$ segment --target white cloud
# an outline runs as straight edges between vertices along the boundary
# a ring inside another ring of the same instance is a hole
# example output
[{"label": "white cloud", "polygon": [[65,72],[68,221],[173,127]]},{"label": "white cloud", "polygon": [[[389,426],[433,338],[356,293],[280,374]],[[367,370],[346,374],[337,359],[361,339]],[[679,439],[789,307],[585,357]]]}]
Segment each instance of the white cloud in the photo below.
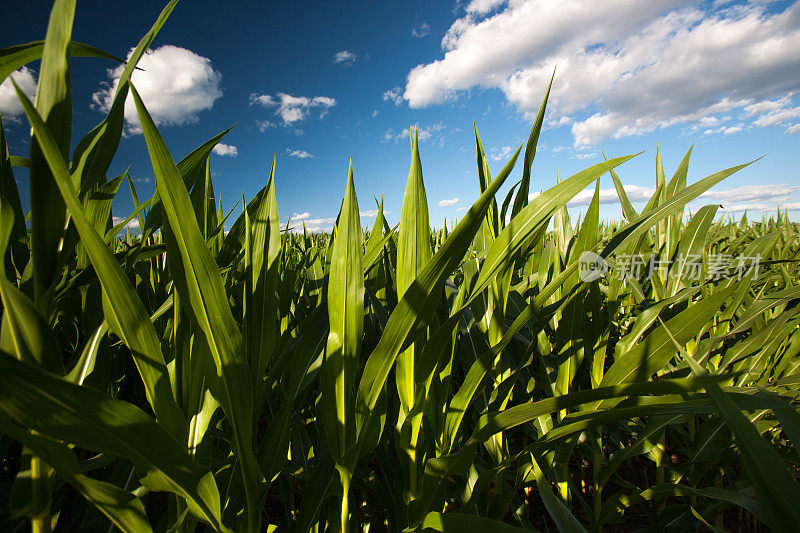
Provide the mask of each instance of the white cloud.
[{"label": "white cloud", "polygon": [[734,202],[738,203],[749,202],[764,202],[785,203],[789,201],[792,194],[800,190],[800,186],[795,185],[781,184],[777,185],[770,184],[766,185],[750,185],[727,189],[711,190],[700,195],[700,198],[708,198],[730,203]]},{"label": "white cloud", "polygon": [[[360,211],[360,217],[365,218],[373,218],[377,216],[379,212],[377,209],[371,209],[373,210]],[[384,215],[389,214],[391,214],[391,211],[384,210]]]},{"label": "white cloud", "polygon": [[336,218],[310,218],[311,216],[308,211],[300,213],[293,213],[290,217],[290,229],[296,232],[302,231],[304,223],[306,228],[309,232],[330,232],[335,224]]},{"label": "white cloud", "polygon": [[383,93],[383,101],[392,101],[395,105],[399,105],[403,102],[402,91],[402,87],[396,86],[388,90]]},{"label": "white cloud", "polygon": [[268,120],[258,120],[257,119],[256,124],[260,132],[264,132],[268,130],[268,129],[272,129],[277,127],[275,123]]},{"label": "white cloud", "polygon": [[28,98],[33,102],[35,98],[37,83],[34,72],[24,65],[22,68],[12,73],[0,86],[0,113],[3,119],[9,122],[19,123],[24,111],[11,81],[11,77],[17,85]]},{"label": "white cloud", "polygon": [[753,202],[748,203],[731,205],[724,205],[721,209],[722,212],[731,213],[742,212],[746,211],[751,212],[775,212],[779,209],[783,210],[796,211],[800,210],[800,202],[793,202],[781,204],[768,204]]},{"label": "white cloud", "polygon": [[[724,205],[727,210],[744,210],[739,208],[750,205],[747,209],[753,210],[757,207],[761,208],[765,206],[769,209],[776,209],[778,205],[789,205],[793,204],[792,195],[800,190],[800,186],[784,184],[770,184],[766,185],[749,185],[726,189],[712,190],[702,193],[694,203],[698,206],[710,203],[718,202]],[[655,188],[626,184],[623,187],[631,203],[641,203],[649,201],[655,192]],[[569,202],[569,206],[584,206],[590,203],[594,194],[594,186],[581,191]],[[615,188],[599,189],[599,204],[619,204],[619,198]]]},{"label": "white cloud", "polygon": [[324,116],[330,108],[336,105],[336,101],[334,98],[321,96],[309,97],[301,96],[299,97],[280,92],[274,96],[267,94],[258,95],[254,93],[250,95],[250,104],[253,105],[256,103],[268,108],[276,108],[275,114],[281,118],[285,127],[304,120],[308,117],[310,110],[315,109],[320,110],[320,119]]},{"label": "white cloud", "polygon": [[[625,184],[623,187],[629,200],[633,203],[648,201],[656,191],[652,188]],[[571,199],[568,205],[573,206],[582,206],[589,205],[594,195],[595,190],[593,186],[581,191]],[[619,197],[615,188],[608,189],[599,189],[599,204],[619,204]]]},{"label": "white cloud", "polygon": [[[297,232],[301,231],[304,223],[309,232],[331,232],[337,218],[311,218],[310,212],[303,212],[301,213],[293,213],[290,217],[290,226],[293,231]],[[374,210],[360,211],[360,217],[365,218],[373,218],[377,216],[379,210],[375,209]],[[384,210],[385,215],[392,212]]]},{"label": "white cloud", "polygon": [[[423,127],[417,126],[417,135],[419,141],[425,141],[429,139],[434,135],[446,129],[446,126],[440,121],[432,125]],[[396,134],[393,133],[392,129],[389,129],[384,133],[383,140],[397,142],[403,139],[409,138],[410,132],[410,128],[404,128],[400,133]],[[440,145],[444,141],[444,137],[439,137]]]},{"label": "white cloud", "polygon": [[[787,105],[771,109],[770,111],[760,116],[753,124],[759,127],[777,126],[788,122],[800,116],[800,106],[791,108]],[[771,104],[772,102],[766,102]]]},{"label": "white cloud", "polygon": [[335,217],[331,218],[306,218],[293,225],[293,229],[296,231],[301,231],[304,223],[306,228],[310,232],[314,233],[321,232],[331,232],[336,221]]},{"label": "white cloud", "polygon": [[458,203],[461,200],[457,197],[450,199],[444,199],[439,201],[438,204],[441,207],[447,207],[452,206]]},{"label": "white cloud", "polygon": [[430,34],[431,29],[429,24],[423,22],[412,29],[411,34],[413,37],[422,38]]},{"label": "white cloud", "polygon": [[334,63],[343,63],[347,66],[351,66],[355,61],[357,57],[355,53],[347,50],[343,50],[336,53],[334,57]]},{"label": "white cloud", "polygon": [[[785,184],[777,185],[762,185],[744,186],[733,188],[707,191],[699,196],[690,206],[690,211],[695,211],[702,205],[713,203],[720,203],[723,207],[721,211],[733,213],[747,210],[753,212],[775,211],[779,207],[783,209],[796,210],[800,209],[800,202],[794,201],[792,197],[796,192],[800,190],[800,186],[789,185]],[[627,184],[623,186],[629,199],[633,203],[643,203],[649,201],[655,192],[654,188]],[[594,195],[594,188],[590,187],[577,194],[568,204],[572,207],[589,205]],[[619,204],[619,198],[615,188],[599,190],[599,204]],[[529,201],[536,197],[540,193],[532,193],[529,197]]]},{"label": "white cloud", "polygon": [[786,128],[784,133],[791,134],[796,134],[800,133],[800,122],[799,124],[795,124]]},{"label": "white cloud", "polygon": [[[153,50],[148,50],[138,63],[139,69],[135,70],[132,76],[132,81],[154,121],[158,125],[182,125],[196,122],[200,111],[210,109],[222,94],[220,86],[221,74],[213,69],[210,59],[200,56],[189,50],[171,45],[165,45]],[[111,80],[92,95],[93,107],[107,112],[112,103],[119,79],[124,69],[124,64],[106,71]],[[133,98],[129,95],[126,101],[124,113],[126,124],[126,133],[140,133],[141,129]],[[133,52],[132,48],[127,57]]]},{"label": "white cloud", "polygon": [[703,135],[721,134],[725,135],[729,135],[743,131],[744,128],[740,125],[734,126],[729,126],[723,125],[719,127],[707,129],[703,131]]},{"label": "white cloud", "polygon": [[232,157],[238,156],[238,150],[236,146],[224,144],[225,143],[220,143],[214,146],[212,151],[216,154],[222,156],[234,156]]},{"label": "white cloud", "polygon": [[[140,228],[138,218],[135,217],[131,220],[123,227],[121,231],[124,231],[125,228],[129,229],[132,232],[137,230]],[[122,217],[112,217],[112,225],[116,225],[121,223],[126,219]]]},{"label": "white cloud", "polygon": [[[546,0],[475,0],[469,4],[464,15],[454,22],[442,40],[443,58],[414,68],[409,72],[403,98],[414,108],[445,102],[474,87],[497,88],[522,112],[535,113],[554,66],[558,65],[549,108],[553,122],[572,125],[575,145],[594,145],[604,138],[637,135],[677,124],[691,124],[725,113],[738,112],[759,127],[793,118],[791,99],[800,88],[800,1],[781,9],[754,2],[715,10],[705,2],[686,0],[625,0],[553,2]],[[779,108],[763,102],[781,101]]]},{"label": "white cloud", "polygon": [[473,13],[483,14],[491,11],[501,4],[505,3],[505,0],[472,0],[466,8],[466,12]]},{"label": "white cloud", "polygon": [[790,104],[790,99],[787,97],[783,97],[775,100],[769,100],[747,105],[744,110],[746,116],[750,116],[768,114],[772,112],[778,111],[786,107]]},{"label": "white cloud", "polygon": [[313,158],[317,157],[310,153],[305,150],[297,149],[291,149],[287,148],[286,153],[291,157],[303,159]]},{"label": "white cloud", "polygon": [[495,148],[490,151],[490,156],[494,161],[499,161],[503,159],[510,154],[513,150],[511,146],[504,146],[501,148]]}]

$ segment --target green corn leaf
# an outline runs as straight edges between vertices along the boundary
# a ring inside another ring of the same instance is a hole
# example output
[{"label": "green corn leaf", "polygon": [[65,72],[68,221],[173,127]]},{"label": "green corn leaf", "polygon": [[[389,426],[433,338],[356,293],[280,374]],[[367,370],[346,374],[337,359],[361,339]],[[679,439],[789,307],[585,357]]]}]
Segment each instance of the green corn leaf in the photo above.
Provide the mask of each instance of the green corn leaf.
[{"label": "green corn leaf", "polygon": [[253,451],[253,388],[243,350],[243,339],[230,310],[219,270],[199,230],[184,182],[158,131],[135,88],[130,87],[148,148],[163,208],[169,227],[166,237],[168,254],[175,287],[193,321],[205,337],[216,368],[216,376],[212,387],[224,410],[234,434],[234,444],[242,469],[249,508],[247,513],[248,529],[255,530],[261,517],[256,508],[258,487],[263,478]]},{"label": "green corn leaf", "polygon": [[62,155],[47,126],[22,92],[15,86],[16,90],[52,172],[56,183],[93,265],[103,287],[104,312],[111,328],[129,348],[145,386],[146,396],[158,419],[171,434],[183,440],[185,433],[183,415],[173,398],[168,375],[159,340],[148,315],[129,280],[102,239],[85,216]]},{"label": "green corn leaf", "polygon": [[487,253],[485,261],[468,301],[469,302],[482,292],[499,272],[504,271],[509,267],[515,255],[519,251],[530,235],[539,229],[559,207],[563,207],[575,195],[606,172],[633,157],[633,155],[616,158],[604,163],[600,163],[576,174],[544,192],[532,200],[506,227],[498,236]]},{"label": "green corn leaf", "polygon": [[[615,385],[633,381],[646,381],[656,372],[662,369],[676,354],[670,335],[675,335],[679,342],[685,343],[694,338],[700,330],[722,307],[732,293],[732,288],[719,290],[711,295],[691,304],[688,308],[667,321],[667,325],[657,328],[643,338],[630,350],[618,356],[601,381],[600,386]],[[613,403],[607,401],[599,403],[599,407],[609,407]]]},{"label": "green corn leaf", "polygon": [[8,417],[0,411],[0,428],[8,435],[24,445],[45,461],[66,481],[122,531],[138,531],[147,532],[152,530],[142,503],[136,496],[112,484],[89,478],[81,473],[79,464],[73,453],[63,444],[29,432],[18,426]]},{"label": "green corn leaf", "polygon": [[[481,245],[481,249],[486,249],[499,232],[499,217],[496,199],[493,197],[489,206],[482,231],[479,235]],[[488,162],[485,155],[481,139],[477,130],[477,126],[473,123],[476,148],[476,158],[480,191],[482,193],[490,186],[491,178]]]},{"label": "green corn leaf", "polygon": [[611,238],[600,255],[607,258],[611,251],[620,247],[642,236],[659,221],[680,209],[687,203],[731,175],[754,162],[751,162],[733,167],[713,174],[690,185],[658,205],[651,208],[646,207],[639,216],[628,224]]},{"label": "green corn leaf", "polygon": [[[42,58],[43,52],[45,45],[45,41],[41,40],[19,45],[12,46],[0,50],[0,83],[4,82],[12,73],[27,64]],[[93,46],[82,43],[71,41],[67,47],[69,57],[92,57],[105,59],[119,63],[125,63],[125,61],[113,55],[107,53]]]},{"label": "green corn leaf", "polygon": [[[424,186],[417,134],[416,129],[412,138],[411,163],[402,208],[397,246],[397,269],[396,273],[398,299],[402,297],[423,269],[432,256],[427,200]],[[402,418],[413,408],[414,400],[416,394],[414,377],[416,365],[424,343],[419,340],[397,356],[396,371],[396,380],[398,396],[401,404]],[[420,428],[417,423],[414,433]]]},{"label": "green corn leaf", "polygon": [[[555,387],[557,394],[563,394],[569,391],[571,385],[583,360],[585,348],[582,341],[585,325],[585,307],[581,299],[574,299],[566,308],[559,326],[558,343],[563,347],[562,352],[565,356],[563,361],[559,366]],[[583,252],[594,248],[598,240],[597,231],[599,219],[599,179],[596,184],[594,193],[578,235],[570,251],[568,265],[578,261]],[[565,283],[563,290],[570,290],[581,281],[576,271]]]},{"label": "green corn leaf", "polygon": [[730,376],[722,375],[708,375],[694,377],[669,379],[604,386],[589,390],[571,392],[567,394],[515,406],[503,411],[482,415],[475,430],[470,438],[470,442],[483,442],[493,434],[510,429],[533,420],[542,415],[585,404],[591,404],[598,400],[644,396],[690,393],[703,389],[710,384],[724,382]]},{"label": "green corn leaf", "polygon": [[[67,159],[72,123],[71,87],[68,50],[71,37],[76,0],[56,0],[52,8],[43,50],[36,96],[36,108],[44,123],[51,132],[54,147],[63,159]],[[33,130],[30,146],[31,153],[30,158],[31,163],[29,176],[31,192],[31,254],[36,304],[44,310],[48,310],[49,302],[46,295],[56,274],[60,244],[64,231],[66,216],[64,201],[54,180],[51,167],[43,154],[37,130]]]},{"label": "green corn leaf", "polygon": [[7,353],[15,355],[17,359],[32,364],[37,364],[51,372],[61,375],[65,373],[60,348],[53,332],[34,304],[27,297],[3,277],[0,281],[0,292],[4,309],[0,334],[0,348]]},{"label": "green corn leaf", "polygon": [[624,509],[645,501],[665,499],[667,497],[683,497],[698,496],[735,504],[751,512],[760,520],[762,519],[762,506],[754,499],[742,491],[738,492],[720,489],[715,487],[698,488],[685,485],[668,483],[663,485],[657,485],[642,491],[628,495],[616,494],[603,504],[601,513],[599,517],[598,526],[613,523],[619,523],[622,518]]},{"label": "green corn leaf", "polygon": [[[800,528],[800,510],[795,503],[800,500],[800,485],[794,480],[777,452],[763,439],[754,425],[744,415],[730,396],[717,385],[708,385],[707,390],[720,412],[727,422],[740,448],[744,465],[759,496],[759,502],[763,508],[764,521],[775,531],[792,531]],[[669,323],[662,323],[662,327],[666,330],[670,340],[681,353],[695,375],[704,375],[705,371],[699,365],[694,358],[683,349],[679,337],[673,334],[673,329]]]},{"label": "green corn leaf", "polygon": [[[623,214],[626,220],[630,222],[636,218],[638,214],[629,199],[622,183],[615,169],[609,171],[611,177],[621,204]],[[601,150],[605,161],[609,161],[604,151]]]},{"label": "green corn leaf", "polygon": [[506,524],[502,522],[474,515],[458,513],[449,513],[431,512],[426,515],[420,527],[422,532],[461,533],[477,533],[489,531],[500,533],[520,533],[528,530]]},{"label": "green corn leaf", "polygon": [[383,250],[385,242],[381,242],[385,239],[383,229],[385,218],[383,206],[383,199],[382,197],[378,205],[378,212],[367,242],[365,248],[365,257],[378,253]]},{"label": "green corn leaf", "polygon": [[97,391],[74,385],[5,355],[0,355],[0,408],[7,417],[26,427],[55,439],[71,443],[83,448],[126,458],[138,466],[146,476],[142,482],[153,490],[166,490],[185,498],[197,515],[217,530],[221,529],[219,498],[216,484],[210,472],[192,461],[184,450],[184,446],[176,441],[148,415],[131,404],[111,398]]},{"label": "green corn leaf", "polygon": [[[134,211],[130,213],[127,217],[107,231],[104,236],[104,241],[109,242],[123,230],[127,227],[129,222],[135,218],[141,219],[140,213],[150,206],[153,198],[151,198],[138,205]],[[140,223],[140,228],[144,227]]]},{"label": "green corn leaf", "polygon": [[29,158],[24,157],[20,156],[10,156],[10,160],[11,166],[21,167],[28,168],[30,167],[30,162]]},{"label": "green corn leaf", "polygon": [[[200,179],[205,176],[206,162],[211,152],[221,139],[230,132],[233,125],[208,140],[191,152],[177,163],[177,168],[187,190],[191,190]],[[142,232],[143,239],[145,239],[162,225],[164,213],[161,203],[159,189],[156,187],[156,192],[150,201],[151,207],[147,214]],[[240,240],[238,249],[240,253],[243,232],[241,222],[238,228],[234,225],[237,230],[236,234]],[[221,252],[219,257],[221,264],[225,264]]]},{"label": "green corn leaf", "polygon": [[3,255],[0,259],[6,275],[9,279],[16,278],[17,272],[22,273],[29,258],[29,252],[27,244],[27,231],[16,181],[12,170],[13,158],[9,156],[5,136],[4,127],[0,116],[0,197],[8,205],[3,207],[10,210],[9,214],[4,214],[4,224],[8,224],[9,228],[10,250],[3,249]]},{"label": "green corn leaf", "polygon": [[[86,217],[98,234],[105,235],[111,225],[112,220],[111,213],[112,202],[117,193],[125,174],[123,174],[95,188],[87,195],[84,203]],[[89,265],[90,259],[85,247],[77,242],[77,260],[78,268],[85,268]]]},{"label": "green corn leaf", "polygon": [[280,226],[275,191],[275,160],[273,157],[266,193],[261,199],[257,209],[250,217],[251,232],[250,249],[250,287],[244,324],[244,335],[256,386],[260,385],[276,344],[278,335],[278,311],[275,299],[275,291],[279,276],[279,262],[281,250]]},{"label": "green corn leaf", "polygon": [[132,51],[118,80],[115,95],[106,118],[86,135],[77,145],[72,158],[73,164],[71,171],[80,185],[81,197],[96,184],[103,182],[119,144],[123,129],[124,109],[128,94],[130,80],[135,68],[176,6],[178,0],[171,0],[163,9],[152,27]]},{"label": "green corn leaf", "polygon": [[[459,264],[479,230],[489,206],[497,191],[511,172],[521,149],[521,145],[505,167],[471,208],[411,285],[391,315],[378,344],[367,360],[359,387],[356,407],[357,411],[357,426],[359,434],[359,444],[364,442],[362,436],[368,431],[375,407],[395,360],[407,337],[416,324],[421,324],[429,321],[437,300],[438,290],[443,286],[446,279]],[[359,450],[354,455],[355,459],[368,450]]]},{"label": "green corn leaf", "polygon": [[533,463],[538,490],[546,509],[555,523],[560,532],[586,532],[577,519],[567,507],[554,493],[547,478],[533,455],[531,457]]},{"label": "green corn leaf", "polygon": [[355,383],[355,373],[359,358],[363,333],[364,299],[362,238],[358,205],[353,180],[352,163],[348,171],[346,191],[333,242],[327,296],[329,331],[323,367],[323,423],[330,452],[338,463],[355,442],[355,414],[352,407],[352,394]]},{"label": "green corn leaf", "polygon": [[676,244],[676,249],[669,270],[667,297],[672,296],[681,288],[687,285],[687,277],[691,278],[693,273],[688,270],[692,267],[691,262],[701,260],[707,236],[718,210],[719,205],[708,205],[699,209],[695,215],[691,218]]},{"label": "green corn leaf", "polygon": [[544,119],[546,107],[555,74],[555,69],[554,71],[540,105],[526,145],[523,167],[523,174],[519,189],[515,198],[512,210],[512,218],[514,218],[522,209],[528,205],[528,197],[530,190],[531,167],[536,154],[537,145]]}]

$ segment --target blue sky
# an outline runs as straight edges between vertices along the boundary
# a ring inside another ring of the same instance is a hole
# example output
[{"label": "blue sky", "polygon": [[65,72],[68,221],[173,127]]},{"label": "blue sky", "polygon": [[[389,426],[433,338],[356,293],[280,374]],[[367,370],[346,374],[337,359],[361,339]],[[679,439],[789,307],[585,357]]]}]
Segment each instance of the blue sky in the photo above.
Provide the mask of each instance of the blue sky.
[{"label": "blue sky", "polygon": [[[609,157],[647,151],[617,170],[633,199],[646,200],[654,183],[656,146],[660,142],[668,178],[688,148],[694,144],[689,180],[766,155],[707,194],[702,203],[720,203],[738,217],[745,208],[755,216],[786,206],[795,220],[800,211],[800,176],[797,163],[800,140],[800,6],[797,1],[716,2],[612,0],[603,1],[485,0],[443,2],[239,2],[230,7],[202,0],[184,1],[178,5],[133,79],[177,160],[210,137],[236,122],[212,163],[216,191],[229,209],[243,194],[249,199],[265,184],[272,155],[277,155],[276,185],[281,218],[305,219],[312,229],[329,230],[344,191],[348,160],[352,157],[363,226],[372,226],[376,197],[383,195],[390,222],[398,220],[409,164],[408,126],[419,124],[423,170],[433,226],[458,217],[478,195],[472,124],[476,122],[495,173],[527,135],[551,71],[558,64],[547,119],[532,172],[534,192],[601,160],[600,146]],[[151,25],[163,6],[159,2],[115,3],[79,1],[73,38],[124,57]],[[75,142],[100,120],[109,89],[113,87],[115,66],[92,58],[72,61]],[[109,178],[130,168],[142,198],[152,194],[154,183],[145,145],[132,112]],[[50,2],[33,0],[14,6],[14,25],[4,27],[0,48],[44,37]],[[27,155],[27,126],[7,83],[0,87],[0,106],[12,155]],[[601,181],[603,219],[621,218],[608,176]],[[13,76],[31,95],[35,91],[38,62]],[[125,216],[133,206],[124,187],[114,205],[114,215]],[[24,172],[17,172],[25,208],[30,193]],[[588,195],[580,195],[571,207],[577,213]],[[522,173],[519,165],[508,185]]]}]

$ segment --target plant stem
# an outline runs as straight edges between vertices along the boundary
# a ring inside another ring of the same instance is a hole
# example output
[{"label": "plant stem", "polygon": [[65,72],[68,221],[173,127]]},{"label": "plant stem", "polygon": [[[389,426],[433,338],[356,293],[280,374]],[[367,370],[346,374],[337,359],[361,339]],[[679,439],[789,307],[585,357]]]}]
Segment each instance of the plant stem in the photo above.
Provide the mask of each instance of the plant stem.
[{"label": "plant stem", "polygon": [[602,487],[599,482],[600,474],[602,463],[602,435],[600,432],[597,437],[597,449],[594,450],[592,466],[593,468],[593,499],[594,519],[596,524],[599,522],[602,505],[601,492],[602,494]]},{"label": "plant stem", "polygon": [[352,473],[348,470],[340,465],[337,465],[337,470],[339,471],[342,488],[341,507],[341,513],[340,517],[341,525],[341,533],[350,533],[349,491],[352,477]]},{"label": "plant stem", "polygon": [[[34,492],[40,495],[49,493],[47,486],[49,474],[47,465],[43,463],[41,459],[33,455],[30,462],[31,478]],[[40,515],[31,519],[31,527],[32,533],[50,533],[51,527],[50,505],[49,502]]]}]

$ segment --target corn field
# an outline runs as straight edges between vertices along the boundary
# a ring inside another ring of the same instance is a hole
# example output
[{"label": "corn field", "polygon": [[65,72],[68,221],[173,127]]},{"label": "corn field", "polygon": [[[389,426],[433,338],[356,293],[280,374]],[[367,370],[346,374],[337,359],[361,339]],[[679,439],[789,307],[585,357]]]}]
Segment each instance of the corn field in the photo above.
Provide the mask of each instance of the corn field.
[{"label": "corn field", "polygon": [[[262,190],[232,219],[215,197],[208,154],[229,130],[219,133],[176,163],[131,81],[131,74],[176,5],[170,2],[127,61],[108,115],[72,147],[70,60],[75,57],[119,58],[71,39],[75,0],[55,0],[45,40],[0,50],[0,83],[28,62],[42,60],[35,103],[16,89],[31,128],[29,155],[10,155],[0,126],[0,294],[3,308],[0,335],[0,513],[4,531],[333,531],[609,531],[622,530],[799,531],[800,523],[798,384],[800,380],[800,290],[798,262],[800,228],[784,213],[758,221],[721,218],[718,204],[689,211],[687,204],[746,165],[739,165],[688,183],[690,150],[670,176],[655,155],[655,194],[639,212],[628,199],[618,174],[632,155],[607,159],[532,195],[552,178],[534,175],[534,160],[549,93],[546,89],[529,137],[493,177],[477,129],[474,136],[480,196],[457,224],[431,229],[417,137],[412,134],[408,175],[399,226],[389,227],[380,201],[374,227],[363,230],[356,193],[357,168],[341,169],[343,201],[331,236],[280,223],[274,185],[280,177],[273,160]],[[129,175],[106,176],[122,135],[124,105],[134,101],[156,180],[156,194],[141,200]],[[610,224],[599,219],[599,179],[611,174],[625,219]],[[125,182],[136,210],[113,226],[111,206]],[[592,185],[595,197],[578,222],[571,220],[566,203]],[[13,168],[29,168],[30,213],[23,213]],[[135,236],[126,227],[134,219],[140,226]],[[504,198],[497,191],[514,183]]]}]

